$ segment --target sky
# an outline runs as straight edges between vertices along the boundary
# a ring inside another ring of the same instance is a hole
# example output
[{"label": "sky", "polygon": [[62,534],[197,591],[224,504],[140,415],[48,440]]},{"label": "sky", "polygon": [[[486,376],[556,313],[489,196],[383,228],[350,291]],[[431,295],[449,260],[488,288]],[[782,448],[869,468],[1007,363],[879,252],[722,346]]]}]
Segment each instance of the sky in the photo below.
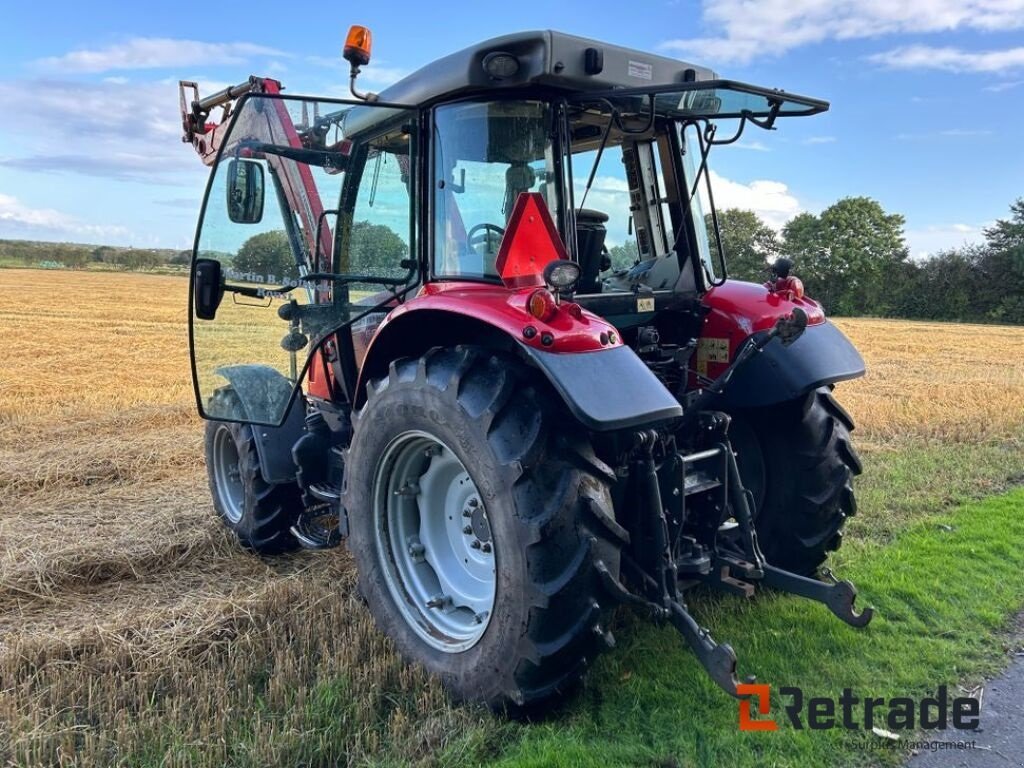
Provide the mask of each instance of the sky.
[{"label": "sky", "polygon": [[648,0],[642,4],[523,0],[511,4],[394,2],[305,6],[249,0],[244,4],[125,3],[52,0],[45,3],[6,4],[0,40],[0,237],[190,249],[207,173],[189,145],[181,144],[177,80],[197,80],[204,95],[254,74],[279,78],[290,93],[342,96],[347,92],[347,65],[340,56],[346,29],[355,22],[374,32],[373,60],[361,76],[362,87],[379,89],[436,58],[488,38],[515,31],[548,28],[671,56],[712,68],[722,76],[830,100],[833,108],[823,116],[779,121],[777,131],[748,130],[738,145],[717,148],[711,158],[716,204],[753,209],[776,229],[800,211],[817,213],[843,196],[871,196],[888,211],[904,214],[910,254],[917,257],[973,241],[1024,192],[1024,0]]}]

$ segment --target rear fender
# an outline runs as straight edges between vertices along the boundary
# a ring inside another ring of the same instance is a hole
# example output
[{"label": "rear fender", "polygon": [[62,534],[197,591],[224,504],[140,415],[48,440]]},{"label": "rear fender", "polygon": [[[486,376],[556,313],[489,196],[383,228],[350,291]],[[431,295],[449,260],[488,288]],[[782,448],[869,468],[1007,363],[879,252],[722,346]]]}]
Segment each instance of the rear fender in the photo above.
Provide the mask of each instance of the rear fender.
[{"label": "rear fender", "polygon": [[[282,424],[277,427],[252,424],[251,428],[253,432],[262,476],[268,483],[277,484],[295,481],[296,466],[292,457],[292,448],[305,431],[305,410],[292,401]],[[252,423],[252,413],[262,414],[269,412],[270,403],[291,397],[293,385],[282,373],[268,366],[252,364],[221,367],[217,372],[226,379],[241,403],[242,411],[234,421]]]},{"label": "rear fender", "polygon": [[679,403],[629,347],[623,344],[615,327],[598,317],[564,301],[555,316],[545,323],[526,312],[526,300],[533,289],[513,290],[487,284],[457,283],[437,283],[426,286],[420,295],[392,311],[379,328],[365,355],[357,389],[357,407],[364,401],[367,382],[385,375],[391,362],[400,357],[419,356],[432,347],[472,344],[515,353],[540,370],[565,402],[570,412],[590,429],[601,431],[623,429],[681,416]]},{"label": "rear fender", "polygon": [[760,407],[792,400],[818,387],[864,375],[865,367],[862,357],[845,335],[826,318],[820,306],[810,298],[794,299],[769,291],[765,286],[737,281],[729,281],[705,294],[703,301],[709,308],[697,349],[696,366],[698,373],[714,379],[721,374],[750,335],[767,332],[779,317],[789,315],[797,307],[808,315],[808,325],[803,335],[788,348],[773,341],[735,372],[721,396],[716,400],[715,407],[730,408]]}]

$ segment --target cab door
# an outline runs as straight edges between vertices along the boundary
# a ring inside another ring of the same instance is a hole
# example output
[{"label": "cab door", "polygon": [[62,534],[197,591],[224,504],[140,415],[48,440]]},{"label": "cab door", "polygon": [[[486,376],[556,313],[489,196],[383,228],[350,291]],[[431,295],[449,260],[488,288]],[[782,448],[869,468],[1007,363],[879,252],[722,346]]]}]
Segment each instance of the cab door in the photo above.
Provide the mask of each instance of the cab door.
[{"label": "cab door", "polygon": [[[190,348],[198,407],[205,418],[278,426],[284,421],[314,357],[330,359],[333,369],[317,364],[317,389],[333,394],[355,375],[351,326],[374,312],[386,312],[389,302],[415,284],[418,276],[412,179],[417,150],[416,111],[390,105],[251,95],[240,102],[210,178],[194,250],[190,304]],[[329,343],[330,355],[316,354]]]}]

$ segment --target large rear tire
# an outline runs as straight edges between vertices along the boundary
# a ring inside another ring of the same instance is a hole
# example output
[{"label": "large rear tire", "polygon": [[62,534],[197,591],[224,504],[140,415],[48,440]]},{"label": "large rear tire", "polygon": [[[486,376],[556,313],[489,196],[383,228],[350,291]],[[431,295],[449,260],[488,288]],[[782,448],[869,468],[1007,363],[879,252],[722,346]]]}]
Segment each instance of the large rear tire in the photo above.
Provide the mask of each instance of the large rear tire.
[{"label": "large rear tire", "polygon": [[[252,427],[245,423],[207,421],[205,429],[205,453],[209,484],[216,513],[227,528],[233,532],[244,547],[260,554],[277,554],[295,549],[299,544],[289,530],[302,508],[301,493],[296,483],[272,484],[267,482],[262,474]],[[232,388],[225,387],[216,391],[212,398],[221,401],[211,412],[241,414],[241,404]]]},{"label": "large rear tire", "polygon": [[858,510],[851,479],[862,472],[862,464],[852,444],[853,420],[834,398],[830,387],[821,387],[793,401],[766,408],[748,410],[734,414],[730,437],[745,487],[751,490],[755,500],[755,523],[761,548],[769,563],[805,575],[815,574],[830,552],[840,547],[844,523]]},{"label": "large rear tire", "polygon": [[384,379],[370,384],[367,403],[354,419],[354,436],[347,457],[343,500],[350,522],[349,546],[357,563],[360,589],[379,627],[393,639],[405,658],[438,675],[455,699],[479,701],[497,709],[530,708],[570,688],[581,678],[586,665],[611,638],[601,626],[606,606],[594,564],[599,558],[617,576],[620,552],[613,538],[612,505],[606,469],[576,436],[579,431],[552,404],[553,398],[524,365],[477,348],[433,349],[421,358],[395,361]]}]

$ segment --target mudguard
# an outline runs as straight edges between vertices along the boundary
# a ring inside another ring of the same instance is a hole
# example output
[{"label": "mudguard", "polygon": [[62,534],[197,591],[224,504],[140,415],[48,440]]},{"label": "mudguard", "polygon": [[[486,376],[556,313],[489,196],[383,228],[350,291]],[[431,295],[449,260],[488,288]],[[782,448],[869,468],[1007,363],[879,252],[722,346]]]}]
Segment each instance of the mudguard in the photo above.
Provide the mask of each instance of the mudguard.
[{"label": "mudguard", "polygon": [[610,431],[648,425],[682,416],[681,405],[629,346],[622,346],[599,351],[564,354],[547,352],[520,343],[526,356],[536,364],[559,394],[572,414],[586,427],[595,431]]},{"label": "mudguard", "polygon": [[827,320],[816,325],[808,326],[802,336],[788,348],[774,340],[736,371],[722,395],[715,401],[714,406],[727,409],[767,406],[791,400],[820,386],[859,377],[865,374],[865,363],[854,346],[836,326]]},{"label": "mudguard", "polygon": [[278,484],[294,481],[297,468],[292,457],[292,448],[305,432],[305,409],[292,402],[280,427],[266,426],[254,422],[253,414],[266,414],[283,405],[283,401],[292,397],[293,383],[274,368],[265,365],[249,364],[220,367],[217,372],[227,380],[240,401],[243,411],[235,421],[251,424],[263,478],[269,483]]}]

